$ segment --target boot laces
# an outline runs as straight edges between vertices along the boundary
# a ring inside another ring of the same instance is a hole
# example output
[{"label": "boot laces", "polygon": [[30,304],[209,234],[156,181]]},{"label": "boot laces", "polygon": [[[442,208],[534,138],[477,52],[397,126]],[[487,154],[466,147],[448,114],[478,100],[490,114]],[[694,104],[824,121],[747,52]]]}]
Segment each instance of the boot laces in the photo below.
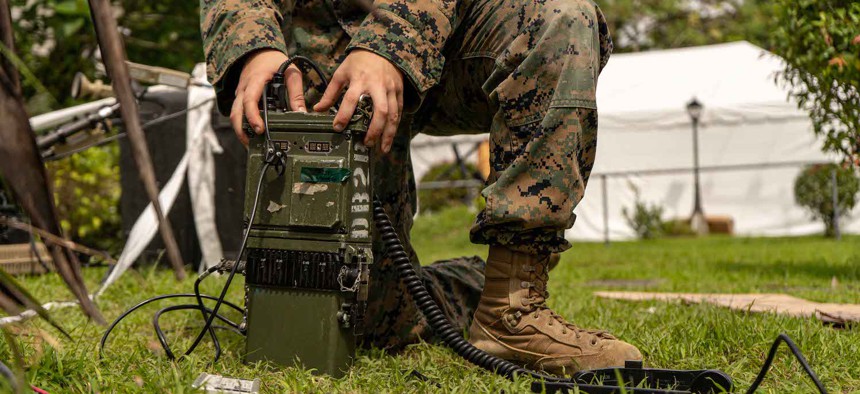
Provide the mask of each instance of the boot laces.
[{"label": "boot laces", "polygon": [[529,297],[526,301],[527,313],[534,313],[535,317],[539,317],[542,312],[547,312],[551,320],[549,324],[552,325],[553,321],[560,323],[566,329],[572,330],[578,340],[582,333],[589,334],[602,339],[616,339],[606,331],[583,329],[574,324],[567,321],[563,317],[552,310],[545,302],[549,297],[547,286],[549,277],[548,270],[549,259],[545,258],[539,263],[531,266],[534,268],[530,272],[530,276]]}]

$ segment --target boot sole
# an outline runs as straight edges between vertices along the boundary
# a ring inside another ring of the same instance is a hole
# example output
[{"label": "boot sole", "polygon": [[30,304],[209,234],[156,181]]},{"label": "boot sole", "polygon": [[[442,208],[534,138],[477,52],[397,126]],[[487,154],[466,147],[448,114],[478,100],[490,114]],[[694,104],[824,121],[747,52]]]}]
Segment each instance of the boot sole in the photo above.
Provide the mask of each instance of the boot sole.
[{"label": "boot sole", "polygon": [[[531,352],[515,348],[502,342],[494,337],[481,323],[476,320],[472,324],[476,324],[480,331],[486,339],[480,339],[471,343],[476,347],[485,352],[521,366],[525,368],[549,373],[560,376],[571,375],[582,370],[572,368],[568,373],[566,368],[557,370],[553,369],[545,369],[540,360],[551,356]],[[488,343],[494,347],[500,347],[505,351],[495,351],[486,346],[482,346],[482,342]],[[524,360],[519,357],[516,357],[520,354],[527,355],[538,360],[532,361]]]}]

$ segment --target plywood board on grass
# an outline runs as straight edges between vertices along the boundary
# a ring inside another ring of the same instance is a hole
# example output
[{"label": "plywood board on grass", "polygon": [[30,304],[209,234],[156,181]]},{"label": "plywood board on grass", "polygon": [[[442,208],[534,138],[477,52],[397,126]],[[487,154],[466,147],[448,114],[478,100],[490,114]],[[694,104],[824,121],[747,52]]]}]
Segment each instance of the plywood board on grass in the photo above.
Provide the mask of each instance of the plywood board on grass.
[{"label": "plywood board on grass", "polygon": [[636,301],[652,300],[669,301],[678,301],[692,303],[705,303],[731,308],[729,309],[757,312],[767,312],[799,317],[815,317],[824,321],[838,323],[856,322],[860,321],[860,305],[852,304],[819,303],[788,295],[775,293],[755,294],[684,293],[619,292],[610,292],[600,291],[595,293],[598,297]]}]

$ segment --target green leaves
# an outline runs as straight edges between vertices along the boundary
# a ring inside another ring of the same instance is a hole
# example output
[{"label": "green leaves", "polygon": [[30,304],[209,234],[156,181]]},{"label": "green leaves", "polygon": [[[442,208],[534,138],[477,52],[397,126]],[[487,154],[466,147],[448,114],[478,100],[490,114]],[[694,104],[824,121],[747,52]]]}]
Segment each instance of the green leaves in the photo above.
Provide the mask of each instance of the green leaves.
[{"label": "green leaves", "polygon": [[75,34],[82,29],[86,22],[85,19],[80,18],[78,19],[73,19],[67,22],[62,24],[62,28],[63,34],[67,36],[70,35]]},{"label": "green leaves", "polygon": [[[860,181],[855,174],[853,168],[844,168],[835,164],[812,165],[805,168],[796,178],[794,188],[795,200],[797,204],[807,209],[813,217],[823,221],[826,227],[826,235],[831,236],[835,234],[834,219],[835,208],[838,208],[839,216],[844,217],[849,215],[851,211],[858,203],[858,192],[860,192]],[[833,204],[833,181],[834,171],[836,176],[837,192],[836,205]]]},{"label": "green leaves", "polygon": [[[24,86],[24,97],[31,98],[27,105],[30,114],[34,115],[76,104],[68,95],[71,85],[71,77],[77,72],[83,72],[91,77],[95,76],[97,63],[93,57],[98,50],[86,0],[12,0],[15,18],[13,22],[17,52],[23,61],[48,90],[41,89],[30,82]],[[118,22],[123,32],[128,56],[131,61],[181,70],[190,71],[196,63],[203,60],[202,44],[200,39],[198,1],[171,1],[126,0],[112,2],[122,9]],[[58,100],[49,100],[50,95]]]},{"label": "green leaves", "polygon": [[791,89],[789,96],[797,103],[798,107],[809,112],[815,132],[823,138],[825,150],[837,153],[855,165],[860,165],[860,62],[860,2],[839,0],[700,0],[695,2],[684,0],[601,0],[600,4],[608,20],[618,52],[624,52],[711,44],[737,40],[746,40],[769,49],[787,60],[785,70],[776,77],[776,81]]},{"label": "green leaves", "polygon": [[644,240],[657,238],[664,235],[664,229],[667,225],[662,219],[665,209],[657,203],[651,204],[641,199],[640,189],[634,184],[628,181],[628,185],[635,195],[635,202],[633,208],[629,210],[627,207],[622,208],[622,214],[630,228],[636,233],[639,238]]},{"label": "green leaves", "polygon": [[62,31],[65,36],[70,36],[79,33],[90,19],[88,4],[83,0],[65,0],[57,3],[53,5],[54,12],[63,19],[60,26]]},{"label": "green leaves", "polygon": [[83,0],[67,0],[54,3],[53,5],[53,9],[57,14],[67,16],[76,16],[84,18],[89,18],[89,10],[87,2]]},{"label": "green leaves", "polygon": [[785,70],[777,76],[777,81],[791,88],[789,96],[795,100],[800,108],[808,111],[816,133],[824,139],[824,149],[844,156],[846,162],[856,165],[860,164],[860,84],[860,2],[849,2],[838,0],[779,0],[775,2],[774,29],[770,42],[771,49],[786,60]]},{"label": "green leaves", "polygon": [[119,209],[119,200],[121,193],[119,182],[119,148],[115,145],[92,148],[64,159],[47,163],[47,167],[53,182],[54,197],[63,230],[74,239],[99,249],[114,250],[121,246],[121,219]]},{"label": "green leaves", "polygon": [[768,41],[770,30],[771,1],[762,0],[701,0],[694,2],[686,0],[603,0],[598,2],[605,14],[616,46],[616,52],[624,52],[703,45],[740,40],[747,40],[760,45]]}]

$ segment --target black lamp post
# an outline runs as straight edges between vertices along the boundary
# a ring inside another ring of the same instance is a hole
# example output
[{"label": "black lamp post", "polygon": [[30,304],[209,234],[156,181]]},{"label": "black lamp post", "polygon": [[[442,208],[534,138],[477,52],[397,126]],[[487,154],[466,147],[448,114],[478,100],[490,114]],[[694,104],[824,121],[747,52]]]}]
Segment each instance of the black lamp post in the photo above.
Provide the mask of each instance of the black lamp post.
[{"label": "black lamp post", "polygon": [[697,234],[704,235],[708,233],[708,227],[703,213],[701,194],[699,154],[698,128],[703,109],[703,105],[694,97],[687,105],[687,112],[691,119],[693,136],[694,196],[694,203],[693,212],[691,216],[691,227]]}]

